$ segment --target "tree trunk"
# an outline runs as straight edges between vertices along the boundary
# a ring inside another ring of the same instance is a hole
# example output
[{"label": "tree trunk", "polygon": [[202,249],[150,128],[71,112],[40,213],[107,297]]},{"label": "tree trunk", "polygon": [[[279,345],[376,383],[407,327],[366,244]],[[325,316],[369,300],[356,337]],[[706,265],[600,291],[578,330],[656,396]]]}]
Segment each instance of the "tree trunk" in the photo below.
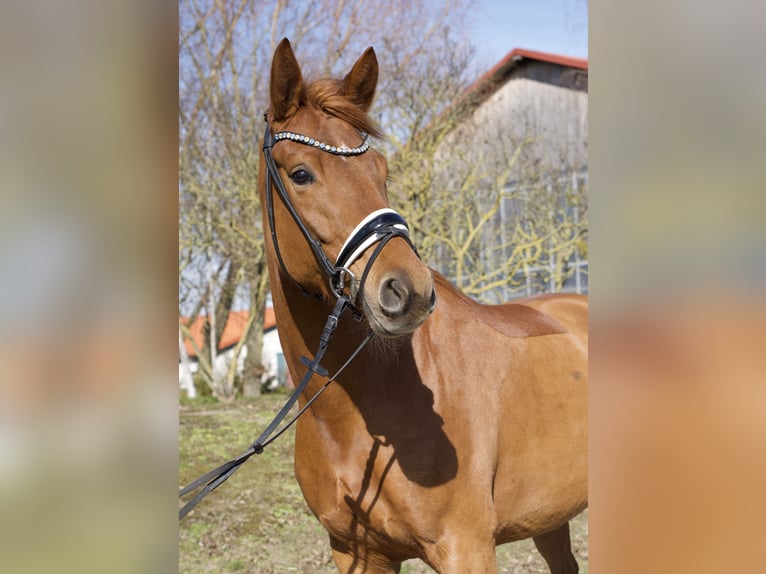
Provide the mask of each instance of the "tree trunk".
[{"label": "tree trunk", "polygon": [[256,314],[256,318],[247,340],[247,352],[244,363],[243,382],[243,394],[247,397],[260,396],[263,375],[265,371],[263,363],[263,331],[266,295],[268,291],[268,276],[265,270],[265,263],[259,266],[258,274],[249,279],[250,301],[250,312]]},{"label": "tree trunk", "polygon": [[217,356],[222,336],[231,311],[237,284],[238,267],[235,260],[231,257],[218,301],[215,301],[213,279],[209,277],[209,295],[208,314],[202,330],[204,339],[199,359],[208,363],[212,367],[206,377],[207,381],[212,393],[219,401],[226,402],[234,398],[235,390],[233,386],[229,384],[226,375],[216,371]]}]

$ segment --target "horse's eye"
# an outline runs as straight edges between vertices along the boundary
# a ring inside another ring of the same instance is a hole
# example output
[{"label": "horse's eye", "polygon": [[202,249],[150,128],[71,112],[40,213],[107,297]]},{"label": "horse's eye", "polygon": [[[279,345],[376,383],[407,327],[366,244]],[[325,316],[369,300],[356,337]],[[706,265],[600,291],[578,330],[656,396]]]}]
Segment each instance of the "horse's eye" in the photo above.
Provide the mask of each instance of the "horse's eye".
[{"label": "horse's eye", "polygon": [[307,170],[303,169],[297,169],[289,176],[292,181],[297,185],[301,186],[306,185],[313,182],[313,176]]}]

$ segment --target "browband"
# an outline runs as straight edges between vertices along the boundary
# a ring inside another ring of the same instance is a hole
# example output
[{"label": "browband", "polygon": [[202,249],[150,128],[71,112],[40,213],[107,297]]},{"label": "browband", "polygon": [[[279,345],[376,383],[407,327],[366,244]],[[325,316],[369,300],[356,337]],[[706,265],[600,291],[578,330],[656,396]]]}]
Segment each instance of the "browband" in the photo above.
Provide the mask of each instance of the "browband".
[{"label": "browband", "polygon": [[321,150],[337,155],[346,156],[359,155],[365,153],[369,148],[369,135],[359,132],[363,137],[363,142],[358,147],[350,148],[343,146],[335,146],[321,142],[305,135],[287,131],[281,131],[273,135],[274,144],[278,141],[286,139],[292,141],[315,147]]}]

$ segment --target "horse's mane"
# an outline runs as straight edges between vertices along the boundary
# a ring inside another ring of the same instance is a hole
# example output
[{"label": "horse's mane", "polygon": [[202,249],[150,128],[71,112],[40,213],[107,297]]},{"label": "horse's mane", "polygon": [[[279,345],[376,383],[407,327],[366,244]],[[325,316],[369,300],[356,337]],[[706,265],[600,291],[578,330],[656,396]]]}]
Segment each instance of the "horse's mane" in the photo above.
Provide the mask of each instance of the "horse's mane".
[{"label": "horse's mane", "polygon": [[365,111],[352,102],[342,94],[343,80],[325,78],[316,80],[308,84],[305,93],[305,104],[316,107],[331,115],[349,123],[355,128],[376,138],[382,138],[381,130]]}]

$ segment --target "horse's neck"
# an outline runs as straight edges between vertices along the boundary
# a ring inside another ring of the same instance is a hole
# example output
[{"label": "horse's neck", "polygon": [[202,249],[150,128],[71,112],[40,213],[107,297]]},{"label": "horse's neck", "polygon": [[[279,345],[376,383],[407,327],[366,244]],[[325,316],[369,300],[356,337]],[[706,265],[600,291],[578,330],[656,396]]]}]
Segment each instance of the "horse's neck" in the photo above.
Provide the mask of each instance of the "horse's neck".
[{"label": "horse's neck", "polygon": [[[301,440],[304,445],[314,440],[331,440],[338,450],[348,453],[356,452],[356,445],[372,436],[386,443],[404,445],[412,442],[413,437],[428,436],[444,447],[437,450],[442,452],[449,447],[442,429],[443,422],[434,407],[438,392],[434,390],[441,380],[433,376],[432,367],[418,363],[417,357],[427,345],[428,335],[421,327],[414,335],[385,341],[372,340],[317,401],[312,404],[310,411],[314,416],[304,416],[298,427],[306,429]],[[302,355],[313,357],[321,331],[332,307],[304,295],[297,289],[285,288],[274,296],[275,310],[286,357],[297,385],[307,369],[299,360]],[[357,323],[350,313],[345,313],[321,363],[332,375],[351,355],[367,334],[367,323]],[[327,379],[315,376],[299,400],[302,405],[322,387]]]},{"label": "horse's neck", "polygon": [[[308,370],[301,361],[301,357],[314,358],[318,348],[320,336],[334,305],[308,296],[292,284],[284,282],[272,287],[272,295],[277,322],[284,354],[291,368],[296,386]],[[320,363],[330,374],[334,374],[354,352],[367,335],[367,326],[363,323],[357,322],[351,311],[345,311]],[[346,368],[339,380],[343,381],[361,378],[368,368],[362,365],[363,361],[355,361]],[[327,379],[314,376],[300,400],[304,402],[322,386]],[[328,407],[336,410],[344,405],[328,405],[329,401],[325,398],[317,402],[317,408]],[[337,393],[326,393],[341,401]]]}]

